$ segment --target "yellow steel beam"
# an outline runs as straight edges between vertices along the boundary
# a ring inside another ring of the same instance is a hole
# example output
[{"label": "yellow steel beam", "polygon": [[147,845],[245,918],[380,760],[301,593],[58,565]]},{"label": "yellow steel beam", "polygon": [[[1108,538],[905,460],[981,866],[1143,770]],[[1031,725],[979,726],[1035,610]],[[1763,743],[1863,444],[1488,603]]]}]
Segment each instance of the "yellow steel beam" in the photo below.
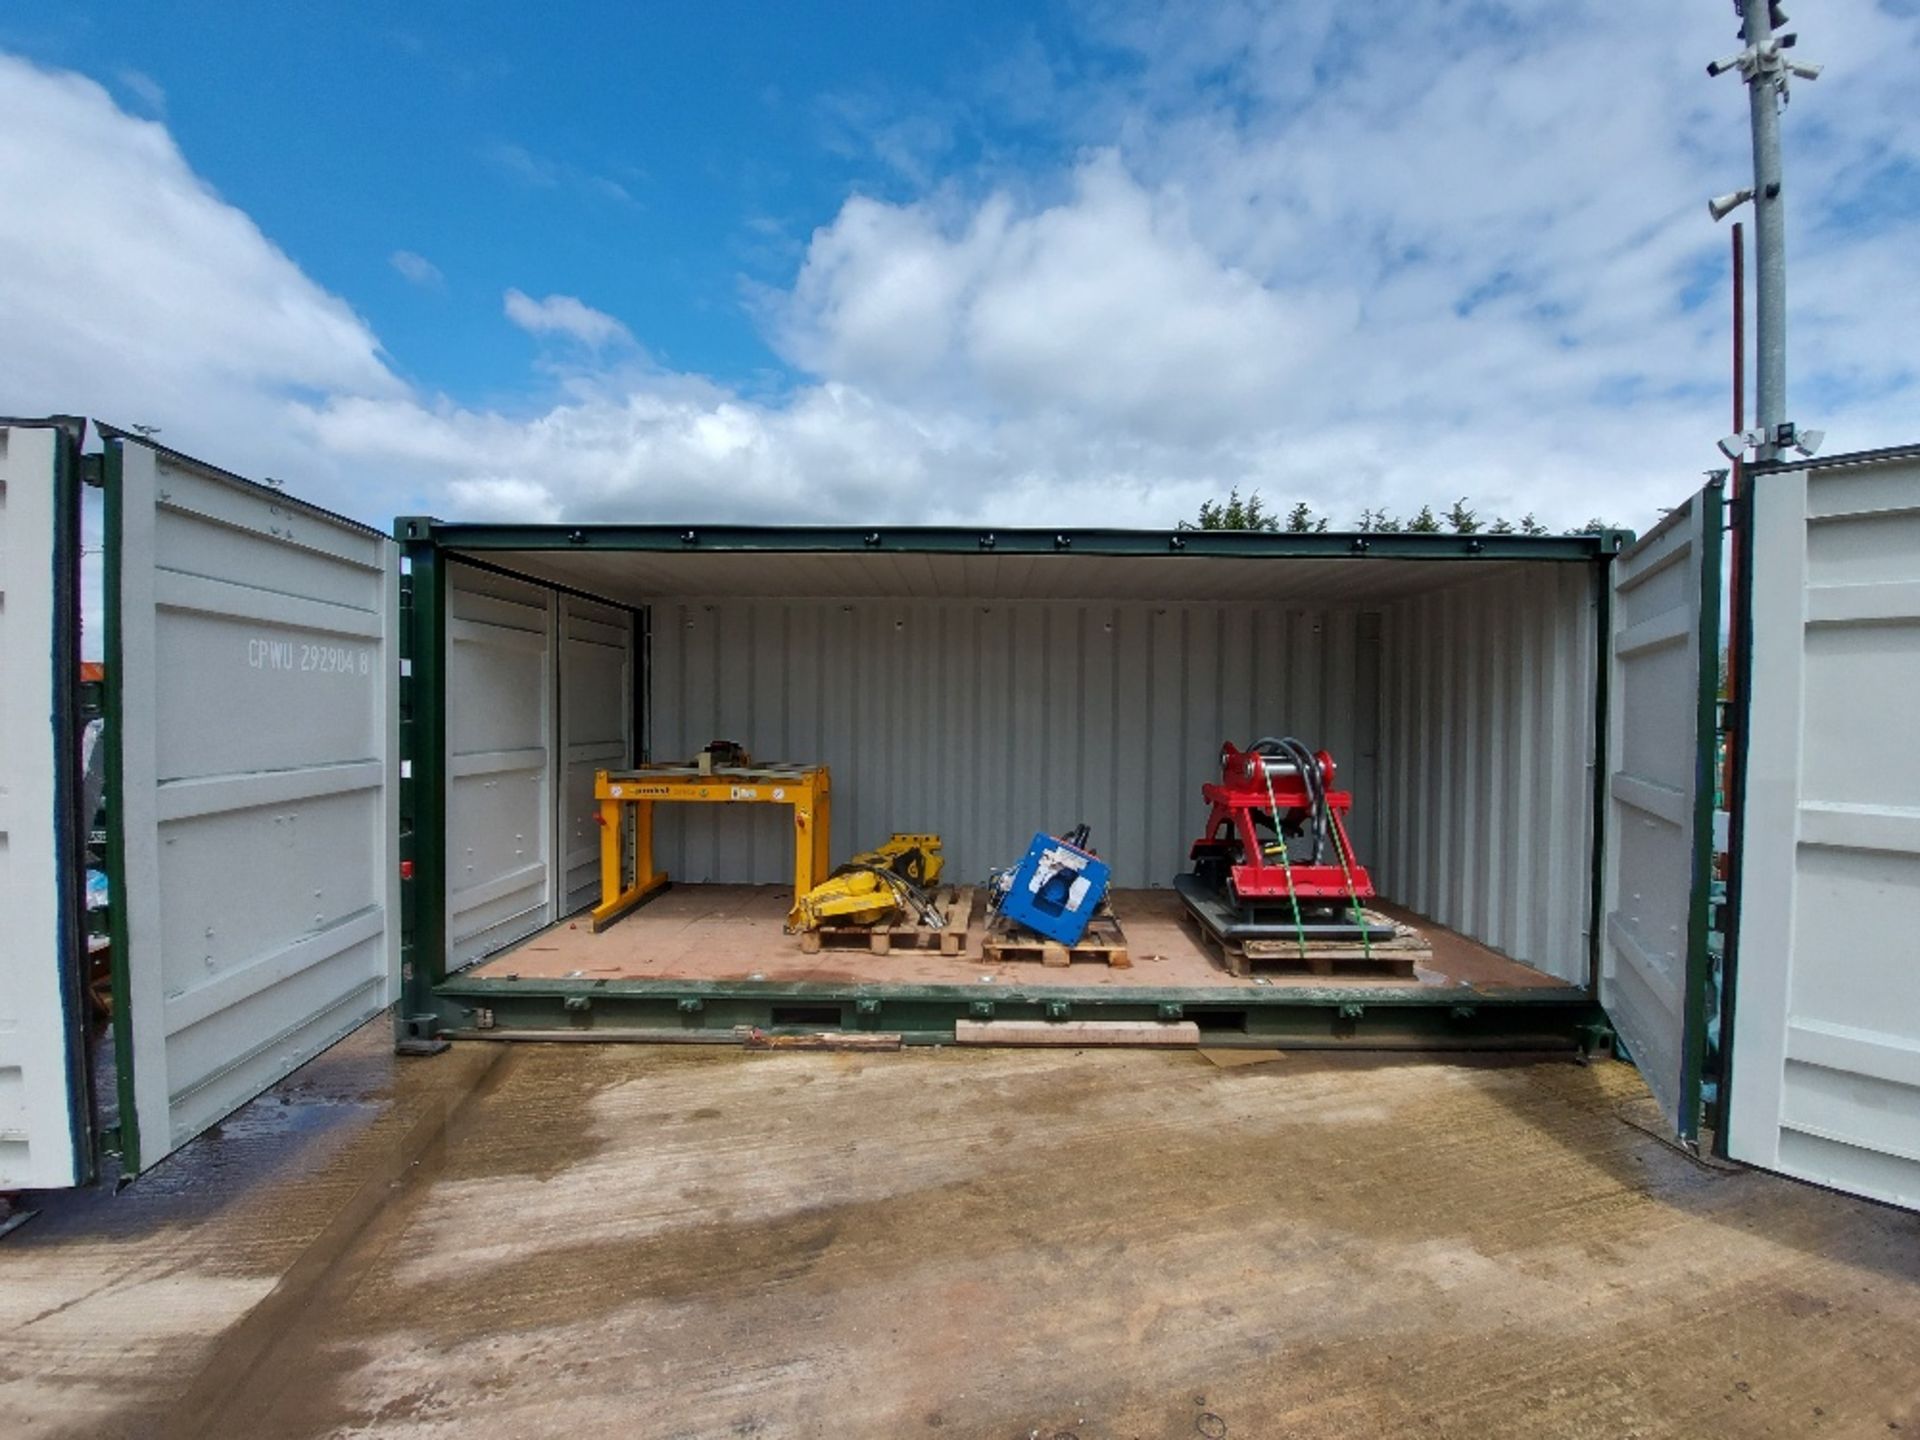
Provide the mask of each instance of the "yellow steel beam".
[{"label": "yellow steel beam", "polygon": [[[794,865],[795,901],[810,891],[830,869],[831,781],[825,766],[767,765],[739,768],[722,767],[704,775],[693,765],[651,765],[625,771],[595,771],[595,790],[601,828],[601,903],[590,912],[593,930],[603,929],[667,885],[667,874],[655,870],[653,858],[653,806],[658,803],[781,803],[793,807],[795,830]],[[625,884],[624,821],[630,808],[635,821],[635,862],[633,883]]]}]

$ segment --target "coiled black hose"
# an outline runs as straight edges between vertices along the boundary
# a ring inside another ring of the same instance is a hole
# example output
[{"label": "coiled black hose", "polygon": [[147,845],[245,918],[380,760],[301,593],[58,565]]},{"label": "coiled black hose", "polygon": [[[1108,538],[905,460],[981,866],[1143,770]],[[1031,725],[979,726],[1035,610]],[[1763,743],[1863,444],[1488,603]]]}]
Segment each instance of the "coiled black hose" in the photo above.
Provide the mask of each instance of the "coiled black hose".
[{"label": "coiled black hose", "polygon": [[[1331,821],[1323,776],[1317,758],[1304,743],[1291,736],[1260,738],[1250,749],[1263,757],[1279,756],[1292,764],[1301,776],[1309,796],[1309,815],[1310,848],[1304,863],[1319,864],[1323,842],[1330,843]],[[1281,825],[1277,813],[1273,818],[1276,829]]]}]

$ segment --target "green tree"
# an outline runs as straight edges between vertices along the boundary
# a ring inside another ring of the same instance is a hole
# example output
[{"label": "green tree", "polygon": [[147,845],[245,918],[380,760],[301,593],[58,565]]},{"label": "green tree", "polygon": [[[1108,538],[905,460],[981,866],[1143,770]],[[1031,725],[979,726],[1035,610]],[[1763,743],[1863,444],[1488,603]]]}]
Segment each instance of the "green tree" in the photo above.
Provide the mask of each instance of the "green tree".
[{"label": "green tree", "polygon": [[1358,529],[1364,533],[1398,533],[1402,528],[1401,521],[1382,508],[1369,508],[1362,510],[1357,523]]},{"label": "green tree", "polygon": [[[1469,496],[1460,496],[1438,515],[1431,505],[1425,505],[1405,520],[1380,507],[1363,507],[1354,525],[1360,533],[1439,533],[1544,536],[1555,533],[1530,510],[1516,522],[1499,515],[1485,516],[1471,505]],[[1269,508],[1257,490],[1243,497],[1236,486],[1226,498],[1202,502],[1196,521],[1179,521],[1180,529],[1284,531],[1295,533],[1326,533],[1331,527],[1329,517],[1317,513],[1307,501],[1297,501],[1283,514]],[[1597,517],[1559,533],[1570,535],[1596,534],[1621,528],[1613,522]]]},{"label": "green tree", "polygon": [[1236,485],[1225,501],[1216,500],[1203,502],[1199,509],[1197,523],[1181,522],[1181,527],[1205,530],[1232,530],[1277,531],[1280,527],[1279,517],[1266,509],[1264,502],[1257,491],[1243,500]]},{"label": "green tree", "polygon": [[1328,531],[1329,526],[1328,517],[1316,517],[1310,506],[1303,501],[1295,504],[1288,514],[1285,529],[1293,533],[1315,533]]}]

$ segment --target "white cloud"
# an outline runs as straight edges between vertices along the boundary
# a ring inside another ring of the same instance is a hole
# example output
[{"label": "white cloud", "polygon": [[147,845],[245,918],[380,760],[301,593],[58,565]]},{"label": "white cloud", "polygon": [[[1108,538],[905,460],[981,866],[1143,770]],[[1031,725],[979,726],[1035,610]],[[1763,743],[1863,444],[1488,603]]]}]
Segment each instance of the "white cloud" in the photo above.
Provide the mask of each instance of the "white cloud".
[{"label": "white cloud", "polygon": [[551,188],[558,184],[560,176],[556,165],[515,143],[500,143],[487,148],[483,153],[486,159],[511,177],[526,184],[542,188]]},{"label": "white cloud", "polygon": [[611,200],[631,207],[635,202],[632,194],[621,180],[532,152],[520,144],[507,142],[493,145],[482,151],[482,158],[520,184],[539,189],[554,189],[564,186],[601,200]]},{"label": "white cloud", "polygon": [[[349,306],[311,281],[240,212],[224,202],[191,171],[163,125],[126,115],[94,82],[0,55],[0,216],[0,409],[16,414],[79,409],[124,423],[160,424],[170,442],[217,458],[233,451],[232,436],[274,428],[287,397],[297,394],[396,396],[405,390],[384,364],[377,339]],[[270,473],[296,475],[313,468],[277,452]]]},{"label": "white cloud", "polygon": [[[417,392],[392,375],[370,330],[191,173],[162,127],[121,112],[91,83],[0,61],[0,198],[60,192],[63,214],[0,203],[0,410],[73,409],[165,425],[167,440],[377,522],[411,508],[478,517],[1168,523],[1233,485],[1310,501],[1343,522],[1374,504],[1405,511],[1467,493],[1482,508],[1570,523],[1596,513],[1641,526],[1696,483],[1726,425],[1725,232],[1706,221],[1704,197],[1739,182],[1746,164],[1744,95],[1700,71],[1730,40],[1731,21],[1714,5],[1644,15],[1594,3],[1357,13],[1330,0],[1277,10],[1224,6],[1174,20],[1151,8],[1100,10],[1105,42],[1138,55],[1090,82],[1034,53],[1019,123],[1083,142],[1058,166],[954,175],[904,203],[853,195],[813,235],[790,288],[758,291],[754,305],[801,381],[773,400],[651,367],[624,324],[569,295],[505,294],[514,324],[586,347],[543,397],[492,411]],[[1873,186],[1920,149],[1904,81],[1920,61],[1920,20],[1862,7],[1819,16],[1801,48],[1831,67],[1788,111],[1794,413],[1844,449],[1912,440],[1920,393],[1905,339],[1920,327],[1920,290],[1908,283],[1920,222]],[[521,151],[494,158],[529,184],[571,183],[559,168]]]},{"label": "white cloud", "polygon": [[394,251],[389,258],[390,265],[404,278],[414,285],[424,288],[440,288],[444,282],[444,275],[433,262],[414,252],[402,249]]},{"label": "white cloud", "polygon": [[1087,156],[1058,203],[1021,213],[1012,197],[997,193],[959,217],[939,202],[894,207],[856,198],[815,238],[794,291],[781,312],[781,338],[791,358],[815,372],[857,383],[904,404],[948,404],[1005,417],[1077,416],[1106,435],[1123,434],[1143,444],[1206,450],[1264,420],[1297,372],[1353,314],[1345,297],[1283,293],[1220,261],[1196,241],[1179,196],[1149,193],[1128,174],[1115,152]]},{"label": "white cloud", "polygon": [[537,301],[515,287],[504,294],[504,313],[513,323],[533,335],[565,335],[596,349],[617,341],[631,344],[634,338],[624,325],[613,317],[586,305],[576,297],[556,294]]},{"label": "white cloud", "polygon": [[160,83],[144,71],[131,67],[123,67],[117,73],[117,78],[124,89],[138,100],[152,115],[164,119],[167,113],[167,95]]},{"label": "white cloud", "polygon": [[[1533,508],[1564,523],[1598,511],[1640,525],[1684,491],[1726,427],[1726,232],[1706,220],[1704,197],[1737,181],[1747,165],[1744,92],[1706,79],[1701,60],[1725,49],[1731,22],[1710,7],[1665,13],[1657,26],[1611,6],[1503,4],[1467,11],[1406,7],[1356,20],[1350,6],[1220,7],[1204,16],[1110,7],[1108,39],[1138,50],[1138,77],[1054,94],[1053,129],[1099,139],[1059,178],[1020,176],[969,198],[947,188],[909,205],[855,198],[815,238],[793,291],[770,304],[786,355],[817,373],[849,378],[903,407],[943,406],[990,421],[998,447],[1060,472],[1062,497],[1099,472],[1153,479],[1169,499],[1222,476],[1307,498],[1344,520],[1369,503],[1404,509],[1468,492],[1508,512]],[[1920,236],[1912,215],[1865,232],[1826,220],[1844,177],[1915,149],[1905,77],[1920,60],[1920,24],[1882,12],[1820,16],[1817,42],[1830,74],[1787,113],[1793,192],[1795,411],[1851,447],[1910,440],[1917,385],[1904,340],[1920,317],[1915,288],[1895,282]],[[1606,85],[1573,83],[1599,66]]]}]

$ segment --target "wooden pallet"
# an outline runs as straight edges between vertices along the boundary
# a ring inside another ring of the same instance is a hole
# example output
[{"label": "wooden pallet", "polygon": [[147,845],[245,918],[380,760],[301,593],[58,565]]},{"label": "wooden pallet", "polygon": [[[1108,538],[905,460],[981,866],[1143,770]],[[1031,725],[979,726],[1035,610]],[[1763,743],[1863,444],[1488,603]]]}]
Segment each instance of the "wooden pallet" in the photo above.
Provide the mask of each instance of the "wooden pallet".
[{"label": "wooden pallet", "polygon": [[934,949],[946,957],[964,954],[974,904],[975,888],[970,886],[940,886],[933,894],[934,904],[946,921],[939,929],[919,922],[869,926],[835,924],[800,933],[801,952],[811,955],[826,950],[863,949],[874,955],[889,955],[894,948],[911,950]]},{"label": "wooden pallet", "polygon": [[1066,946],[1022,930],[1003,914],[996,914],[988,925],[982,953],[989,962],[1038,960],[1044,965],[1057,967],[1070,965],[1075,960],[1101,962],[1112,968],[1129,968],[1132,964],[1127,940],[1109,904],[1103,902],[1078,943]]},{"label": "wooden pallet", "polygon": [[1228,972],[1245,979],[1258,967],[1330,977],[1415,979],[1417,964],[1431,954],[1431,945],[1418,931],[1373,912],[1365,912],[1371,922],[1394,925],[1394,935],[1390,940],[1376,941],[1369,948],[1354,942],[1308,942],[1304,954],[1297,942],[1277,939],[1230,940],[1218,935],[1189,906],[1185,916],[1205,944],[1220,954]]}]

